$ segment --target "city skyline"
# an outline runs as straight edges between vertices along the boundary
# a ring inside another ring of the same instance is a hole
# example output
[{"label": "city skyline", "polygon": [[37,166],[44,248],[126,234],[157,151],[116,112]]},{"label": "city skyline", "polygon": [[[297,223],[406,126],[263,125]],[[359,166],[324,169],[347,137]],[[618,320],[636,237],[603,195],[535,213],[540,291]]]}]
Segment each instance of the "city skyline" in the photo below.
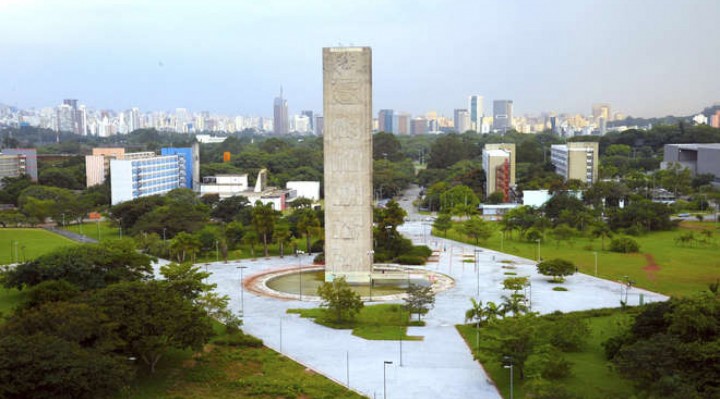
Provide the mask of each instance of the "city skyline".
[{"label": "city skyline", "polygon": [[[60,98],[78,98],[98,109],[170,110],[178,107],[224,114],[272,115],[271,100],[283,85],[291,114],[321,109],[321,76],[317,59],[322,47],[353,44],[371,46],[375,55],[373,68],[376,87],[373,114],[384,108],[420,115],[433,109],[446,116],[466,107],[469,94],[485,98],[485,110],[496,99],[513,99],[517,115],[550,111],[587,114],[592,103],[610,103],[627,115],[639,117],[693,114],[720,100],[720,81],[713,77],[720,66],[720,57],[710,41],[720,33],[720,29],[711,19],[720,12],[720,3],[707,0],[653,2],[651,7],[640,1],[559,1],[551,3],[511,2],[337,2],[330,7],[319,1],[272,1],[261,5],[244,2],[220,2],[199,9],[194,2],[154,2],[148,4],[131,0],[90,3],[70,0],[61,4],[33,1],[7,1],[0,3],[0,45],[8,62],[0,66],[0,102],[25,109],[56,105]],[[672,56],[677,51],[689,56]]]}]

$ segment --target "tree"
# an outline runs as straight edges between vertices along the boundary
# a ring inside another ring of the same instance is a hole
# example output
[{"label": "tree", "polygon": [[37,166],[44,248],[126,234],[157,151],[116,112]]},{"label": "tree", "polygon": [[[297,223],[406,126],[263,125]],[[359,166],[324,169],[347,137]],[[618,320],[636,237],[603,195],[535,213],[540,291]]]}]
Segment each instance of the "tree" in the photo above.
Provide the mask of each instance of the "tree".
[{"label": "tree", "polygon": [[14,287],[20,289],[27,286],[34,286],[49,280],[65,280],[82,290],[102,288],[108,285],[123,281],[134,281],[148,278],[152,275],[151,258],[137,252],[131,240],[124,239],[105,242],[98,244],[90,244],[60,248],[39,257],[32,261],[21,264],[15,268],[6,270],[3,274],[3,283],[7,288]]},{"label": "tree", "polygon": [[592,237],[596,237],[601,239],[601,248],[604,252],[605,248],[605,239],[612,237],[612,231],[608,225],[602,221],[598,221],[593,227],[591,231]]},{"label": "tree", "polygon": [[159,281],[117,283],[97,292],[91,301],[105,312],[118,327],[118,336],[123,340],[125,353],[132,353],[145,362],[153,374],[158,362],[170,348],[200,350],[212,334],[212,327],[206,312],[169,287],[167,283]]},{"label": "tree", "polygon": [[499,323],[498,326],[500,341],[498,349],[499,360],[505,364],[508,363],[513,365],[515,369],[523,380],[525,376],[525,363],[527,359],[533,352],[536,342],[536,331],[537,327],[536,318],[533,314],[515,318],[510,322]]},{"label": "tree", "polygon": [[486,313],[483,307],[482,301],[477,301],[472,297],[470,298],[472,307],[466,311],[465,316],[465,322],[472,321],[475,323],[476,328],[479,328],[482,323],[486,320]]},{"label": "tree", "polygon": [[466,235],[471,238],[475,240],[476,245],[478,245],[480,240],[484,241],[491,236],[493,231],[491,225],[480,218],[476,217],[472,217],[464,222],[463,222],[461,230]]},{"label": "tree", "polygon": [[64,399],[86,399],[115,397],[118,391],[130,381],[132,372],[125,357],[121,356],[101,353],[94,349],[83,348],[77,343],[67,341],[58,337],[38,333],[29,336],[21,335],[5,335],[0,338],[0,397],[9,399],[41,398]]},{"label": "tree", "polygon": [[639,244],[633,239],[629,237],[619,237],[612,240],[610,244],[610,251],[615,252],[626,253],[630,253],[639,252]]},{"label": "tree", "polygon": [[324,282],[317,290],[318,295],[323,301],[320,306],[327,309],[329,313],[335,317],[335,322],[339,323],[352,320],[355,316],[364,306],[360,295],[354,292],[344,278],[337,278],[331,282]]},{"label": "tree", "polygon": [[433,223],[433,228],[443,232],[444,237],[447,237],[447,232],[452,226],[452,220],[450,214],[446,213],[441,213],[435,220]]},{"label": "tree", "polygon": [[427,168],[431,169],[435,168],[440,169],[446,168],[466,158],[468,149],[467,147],[458,134],[450,133],[452,134],[442,135],[435,140],[431,147]]},{"label": "tree", "polygon": [[250,204],[246,196],[233,196],[228,198],[227,198],[220,201],[211,212],[211,216],[220,219],[226,223],[232,222],[240,211]]},{"label": "tree", "polygon": [[289,241],[292,236],[289,223],[285,220],[281,218],[276,225],[273,234],[274,239],[278,243],[280,252],[280,257],[283,258],[284,256],[284,245]]},{"label": "tree", "polygon": [[186,299],[191,300],[195,300],[205,292],[210,291],[216,287],[216,284],[208,284],[204,282],[211,274],[201,270],[200,265],[195,265],[189,262],[184,263],[171,263],[161,266],[160,273],[168,284],[168,288],[176,292]]},{"label": "tree", "polygon": [[577,229],[571,227],[566,224],[561,224],[554,228],[551,233],[553,237],[556,241],[556,248],[560,248],[559,247],[561,241],[569,242],[572,247],[572,240],[578,233]]},{"label": "tree", "polygon": [[262,239],[264,252],[264,256],[268,257],[268,239],[274,230],[276,218],[275,212],[272,207],[272,204],[262,204],[258,199],[252,211],[252,223],[256,232]]},{"label": "tree", "polygon": [[411,314],[416,313],[418,316],[418,321],[420,321],[422,315],[426,314],[433,307],[435,300],[435,295],[431,286],[422,286],[415,284],[409,284],[407,291],[407,295],[405,299],[406,304],[405,307]]},{"label": "tree", "polygon": [[56,206],[56,202],[51,199],[42,200],[32,197],[26,199],[22,208],[22,212],[35,224],[43,224],[47,218],[51,215],[53,210]]},{"label": "tree", "polygon": [[191,234],[183,232],[181,232],[172,239],[170,246],[170,251],[176,258],[181,264],[187,260],[194,262],[195,257],[202,247],[200,240],[195,236]]},{"label": "tree", "polygon": [[403,160],[405,157],[402,151],[402,147],[396,136],[390,132],[379,132],[375,134],[374,133],[372,142],[373,146],[373,160],[387,160],[393,162],[397,162]]},{"label": "tree", "polygon": [[301,214],[297,222],[297,228],[301,235],[305,237],[306,241],[306,251],[308,254],[312,253],[311,246],[311,240],[314,235],[318,234],[320,227],[320,222],[315,211],[311,209],[304,209],[297,211]]},{"label": "tree", "polygon": [[521,295],[511,295],[510,297],[504,296],[501,298],[503,299],[502,310],[503,314],[512,313],[513,317],[516,318],[530,311],[529,307],[527,306],[525,297]]},{"label": "tree", "polygon": [[528,277],[507,277],[503,282],[503,288],[507,290],[513,290],[513,295],[517,295],[517,292],[524,289],[528,284]]},{"label": "tree", "polygon": [[552,276],[552,282],[560,282],[564,281],[564,277],[574,274],[576,271],[576,267],[572,262],[562,259],[557,258],[555,259],[547,260],[539,263],[537,267],[538,273],[548,276]]}]

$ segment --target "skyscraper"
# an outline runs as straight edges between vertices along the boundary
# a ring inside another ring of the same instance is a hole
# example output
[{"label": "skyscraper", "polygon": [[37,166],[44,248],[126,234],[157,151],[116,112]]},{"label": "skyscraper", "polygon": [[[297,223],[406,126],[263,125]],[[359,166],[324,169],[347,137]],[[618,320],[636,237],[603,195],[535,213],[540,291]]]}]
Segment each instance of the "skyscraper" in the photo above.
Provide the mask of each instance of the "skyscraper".
[{"label": "skyscraper", "polygon": [[284,135],[288,134],[288,112],[287,101],[283,97],[283,91],[281,86],[280,95],[274,99],[274,116],[273,123],[274,133],[280,135]]},{"label": "skyscraper", "polygon": [[473,95],[469,97],[468,104],[468,108],[470,116],[470,129],[480,133],[481,129],[482,119],[484,115],[483,112],[483,96]]},{"label": "skyscraper", "polygon": [[383,109],[379,111],[378,118],[378,131],[386,132],[390,133],[393,132],[393,121],[394,111],[391,109]]},{"label": "skyscraper", "polygon": [[470,130],[470,115],[467,109],[454,109],[454,130],[459,133],[463,133],[468,130]]},{"label": "skyscraper", "polygon": [[308,117],[309,121],[309,130],[310,132],[314,132],[315,131],[314,126],[314,116],[313,111],[309,110],[303,110],[305,111],[301,111],[301,115],[304,116]]},{"label": "skyscraper", "polygon": [[601,103],[597,103],[592,105],[592,114],[594,119],[597,120],[602,117],[607,121],[612,121],[611,108],[609,104]]},{"label": "skyscraper", "polygon": [[504,132],[512,128],[513,100],[494,100],[493,103],[493,130]]}]

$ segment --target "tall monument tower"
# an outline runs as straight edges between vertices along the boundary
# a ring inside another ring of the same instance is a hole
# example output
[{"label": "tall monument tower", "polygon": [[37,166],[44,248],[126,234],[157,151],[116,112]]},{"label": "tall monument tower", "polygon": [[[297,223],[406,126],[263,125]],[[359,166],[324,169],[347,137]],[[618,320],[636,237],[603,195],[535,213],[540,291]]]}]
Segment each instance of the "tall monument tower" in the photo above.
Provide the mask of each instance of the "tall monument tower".
[{"label": "tall monument tower", "polygon": [[372,270],[372,228],[373,224],[372,185],[373,160],[372,155],[372,72],[371,51],[369,47],[323,48],[324,146],[325,235],[326,282],[343,276],[349,283],[370,283]]}]

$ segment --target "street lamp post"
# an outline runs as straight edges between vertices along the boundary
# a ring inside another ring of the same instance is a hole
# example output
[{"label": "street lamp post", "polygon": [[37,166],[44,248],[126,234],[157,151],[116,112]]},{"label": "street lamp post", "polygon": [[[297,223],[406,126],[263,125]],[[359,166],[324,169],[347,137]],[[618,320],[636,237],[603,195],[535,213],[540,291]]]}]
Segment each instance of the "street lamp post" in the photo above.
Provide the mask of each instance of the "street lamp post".
[{"label": "street lamp post", "polygon": [[244,318],[244,293],[243,274],[243,270],[247,268],[247,266],[237,266],[239,267],[235,267],[240,270],[240,274],[241,294],[241,308],[240,312],[242,317]]},{"label": "street lamp post", "polygon": [[163,227],[163,243],[166,244],[166,229],[167,228]]},{"label": "street lamp post", "polygon": [[598,275],[598,253],[596,252],[594,252],[594,258],[595,274],[596,278]]},{"label": "street lamp post", "polygon": [[501,230],[500,232],[501,240],[501,252],[504,252],[504,234]]},{"label": "street lamp post", "polygon": [[216,262],[219,262],[219,241],[217,240],[215,240],[216,254]]},{"label": "street lamp post", "polygon": [[537,261],[540,262],[540,244],[541,240],[539,239],[536,240],[537,244]]},{"label": "street lamp post", "polygon": [[481,251],[476,249],[475,252],[476,275],[477,279],[477,291],[476,295],[479,299],[480,289],[480,284],[479,261],[479,252]]},{"label": "street lamp post", "polygon": [[513,387],[514,379],[513,366],[511,363],[510,365],[506,365],[503,367],[510,370],[510,399],[514,399],[514,385]]},{"label": "street lamp post", "polygon": [[305,254],[305,252],[301,250],[296,250],[296,255],[300,255],[298,257],[298,267],[299,287],[299,297],[301,302],[302,300],[302,293],[303,295],[302,286],[302,281],[301,260],[301,255]]},{"label": "street lamp post", "polygon": [[386,391],[386,366],[394,363],[391,361],[384,361],[383,366],[383,398],[385,399],[387,398]]},{"label": "street lamp post", "polygon": [[370,272],[369,293],[369,302],[372,302],[372,295],[373,281],[374,261],[374,250],[368,250],[368,255],[370,259]]}]

